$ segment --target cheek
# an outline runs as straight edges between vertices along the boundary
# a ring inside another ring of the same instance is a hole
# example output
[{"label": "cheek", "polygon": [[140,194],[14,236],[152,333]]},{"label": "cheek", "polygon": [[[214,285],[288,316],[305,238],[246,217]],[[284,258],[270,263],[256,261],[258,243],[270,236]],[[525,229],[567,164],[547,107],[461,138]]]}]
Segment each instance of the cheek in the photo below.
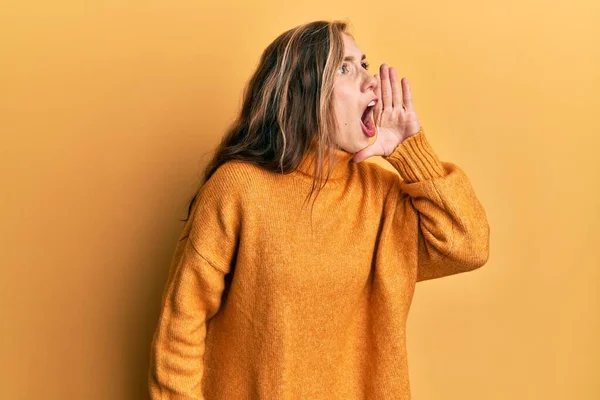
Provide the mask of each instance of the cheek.
[{"label": "cheek", "polygon": [[356,119],[353,111],[353,106],[355,103],[355,96],[347,90],[339,86],[338,86],[334,92],[334,108],[336,117],[340,124],[342,129],[346,129],[351,126]]},{"label": "cheek", "polygon": [[350,93],[341,92],[338,96],[338,102],[343,105],[346,110],[354,101],[354,98]]},{"label": "cheek", "polygon": [[338,98],[335,105],[336,114],[341,117],[347,120],[351,118],[354,114],[352,111],[353,107],[352,105],[354,104],[352,99],[348,97],[349,98]]}]

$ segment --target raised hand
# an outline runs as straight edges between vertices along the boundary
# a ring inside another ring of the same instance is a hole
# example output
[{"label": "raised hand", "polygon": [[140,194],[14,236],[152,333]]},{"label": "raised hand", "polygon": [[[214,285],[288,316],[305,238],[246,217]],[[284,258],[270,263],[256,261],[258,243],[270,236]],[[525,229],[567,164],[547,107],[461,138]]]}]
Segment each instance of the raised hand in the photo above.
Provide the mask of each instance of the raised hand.
[{"label": "raised hand", "polygon": [[401,78],[402,92],[397,77],[396,70],[384,63],[380,67],[380,73],[377,77],[378,83],[375,93],[379,99],[373,111],[377,132],[375,141],[367,147],[354,154],[353,161],[360,162],[372,156],[388,156],[402,142],[419,131],[420,125],[412,101],[411,89],[406,77]]}]

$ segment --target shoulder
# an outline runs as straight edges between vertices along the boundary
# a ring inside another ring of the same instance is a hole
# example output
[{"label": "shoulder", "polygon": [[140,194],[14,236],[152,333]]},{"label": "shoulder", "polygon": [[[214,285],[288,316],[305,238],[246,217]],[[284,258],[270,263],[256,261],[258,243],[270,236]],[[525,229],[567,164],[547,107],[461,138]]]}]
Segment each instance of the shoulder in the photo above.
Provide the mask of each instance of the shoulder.
[{"label": "shoulder", "polygon": [[189,218],[190,224],[197,231],[217,233],[227,231],[229,236],[240,228],[247,208],[247,194],[251,183],[246,177],[246,169],[243,163],[236,161],[227,161],[216,168],[205,182],[198,189],[192,211]]},{"label": "shoulder", "polygon": [[268,172],[259,166],[243,160],[231,160],[224,163],[217,168],[206,182],[202,185],[201,189],[203,197],[211,197],[215,201],[222,203],[234,204],[240,206],[246,206],[252,202],[257,193],[268,189],[272,183],[273,179]]},{"label": "shoulder", "polygon": [[246,177],[245,169],[241,162],[233,161],[228,161],[218,167],[200,187],[197,193],[197,206],[203,208],[207,211],[219,209],[220,210],[228,208],[242,208],[249,187],[249,183]]},{"label": "shoulder", "polygon": [[252,167],[250,164],[242,161],[232,160],[233,161],[228,161],[218,167],[204,184],[203,187],[206,191],[210,191],[240,195],[245,194],[252,185],[253,176]]}]

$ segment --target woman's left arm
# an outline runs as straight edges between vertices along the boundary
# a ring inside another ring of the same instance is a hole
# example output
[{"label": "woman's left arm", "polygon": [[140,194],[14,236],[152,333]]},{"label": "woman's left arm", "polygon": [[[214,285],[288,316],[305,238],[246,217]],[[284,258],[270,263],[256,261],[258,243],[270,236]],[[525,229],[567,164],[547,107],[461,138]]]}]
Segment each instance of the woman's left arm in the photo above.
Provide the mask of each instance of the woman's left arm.
[{"label": "woman's left arm", "polygon": [[[478,199],[470,182],[463,170],[453,163],[440,161],[428,141],[422,128],[418,132],[401,142],[392,153],[384,157],[398,172],[402,179],[394,186],[398,192],[394,207],[397,207],[394,223],[399,224],[407,223],[402,217],[406,214],[399,208],[412,207],[418,214],[418,233],[417,281],[427,280],[469,271],[483,266],[489,258],[489,236],[490,230],[485,211]],[[399,232],[406,231],[398,227]]]},{"label": "woman's left arm", "polygon": [[476,269],[487,262],[489,255],[489,227],[485,212],[464,172],[456,164],[440,161],[430,145],[419,122],[412,98],[411,88],[407,78],[398,79],[395,69],[382,63],[374,90],[379,100],[374,108],[373,115],[377,131],[376,141],[354,155],[354,161],[359,162],[371,156],[378,155],[390,162],[403,179],[394,182],[395,195],[393,231],[400,236],[394,240],[400,242],[406,240],[406,220],[403,216],[409,207],[418,217],[417,232],[418,236],[417,281],[431,279]]}]

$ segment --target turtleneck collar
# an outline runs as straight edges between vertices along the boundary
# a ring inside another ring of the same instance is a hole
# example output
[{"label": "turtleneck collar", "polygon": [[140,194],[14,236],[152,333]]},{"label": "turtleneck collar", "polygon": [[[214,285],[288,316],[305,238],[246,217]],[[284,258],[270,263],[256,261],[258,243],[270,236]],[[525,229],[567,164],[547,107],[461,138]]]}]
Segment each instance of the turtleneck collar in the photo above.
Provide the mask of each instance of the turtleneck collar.
[{"label": "turtleneck collar", "polygon": [[[347,152],[340,148],[332,147],[334,157],[331,174],[329,180],[342,178],[348,176],[354,162],[352,161],[354,154]],[[318,142],[314,140],[297,168],[297,170],[312,177],[314,176],[314,166],[317,156],[317,150]],[[328,149],[327,147],[324,154],[323,179],[325,179],[328,168]]]}]

